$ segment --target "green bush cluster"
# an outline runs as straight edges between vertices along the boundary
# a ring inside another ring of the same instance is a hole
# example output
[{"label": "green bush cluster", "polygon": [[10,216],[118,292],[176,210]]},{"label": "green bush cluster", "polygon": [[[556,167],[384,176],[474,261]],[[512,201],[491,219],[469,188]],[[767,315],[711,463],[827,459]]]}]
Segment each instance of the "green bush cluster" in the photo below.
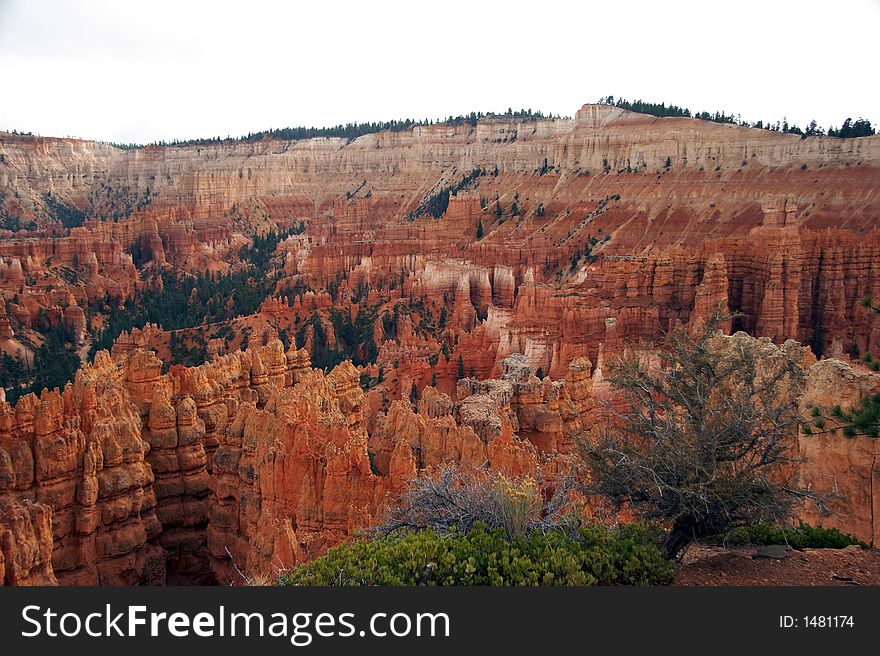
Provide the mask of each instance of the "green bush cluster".
[{"label": "green bush cluster", "polygon": [[838,549],[853,545],[858,545],[864,548],[869,548],[867,544],[850,535],[841,532],[837,529],[831,528],[815,527],[805,523],[801,523],[797,526],[778,526],[767,524],[760,524],[737,527],[722,536],[718,536],[718,541],[728,546],[787,544],[795,549],[816,548]]},{"label": "green bush cluster", "polygon": [[488,530],[481,524],[468,532],[442,536],[429,529],[402,535],[359,541],[331,549],[325,556],[291,570],[279,579],[282,585],[331,585],[348,586],[371,585],[397,586],[416,585],[490,585],[494,586],[549,585],[658,585],[672,583],[675,565],[665,558],[658,541],[659,535],[654,529],[641,526],[626,526],[616,529],[591,526],[583,526],[544,532],[536,531],[525,536],[508,539],[501,529]]}]

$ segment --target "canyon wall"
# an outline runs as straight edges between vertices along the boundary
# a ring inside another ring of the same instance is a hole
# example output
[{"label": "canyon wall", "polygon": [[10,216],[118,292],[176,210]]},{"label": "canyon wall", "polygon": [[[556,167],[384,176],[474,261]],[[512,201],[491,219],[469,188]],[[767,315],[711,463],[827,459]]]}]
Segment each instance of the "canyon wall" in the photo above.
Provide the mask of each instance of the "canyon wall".
[{"label": "canyon wall", "polygon": [[16,198],[25,213],[38,207],[46,193],[81,207],[106,203],[99,195],[116,199],[142,199],[148,190],[156,215],[164,213],[196,219],[212,219],[235,207],[274,197],[289,197],[287,210],[295,214],[319,213],[355,188],[362,197],[381,179],[384,194],[405,206],[444,177],[449,179],[478,167],[498,171],[500,176],[530,176],[544,167],[567,178],[587,171],[666,170],[667,161],[673,170],[732,169],[744,176],[747,166],[773,168],[839,166],[875,166],[880,158],[880,137],[845,139],[800,136],[685,118],[656,118],[605,105],[586,105],[571,119],[518,120],[501,117],[488,117],[476,124],[416,126],[410,131],[369,133],[352,141],[340,138],[319,138],[293,142],[270,140],[175,147],[150,147],[124,151],[94,142],[3,134],[1,143],[0,188]]},{"label": "canyon wall", "polygon": [[[6,135],[0,141],[0,180],[7,211],[25,217],[45,217],[46,196],[86,212],[85,225],[65,232],[19,232],[0,242],[0,287],[11,304],[10,331],[31,330],[42,310],[65,313],[85,342],[89,329],[77,307],[104,313],[103,301],[130,296],[150,270],[171,266],[179,270],[225,272],[236,266],[235,253],[253,231],[305,221],[307,234],[285,246],[283,290],[302,282],[320,294],[335,280],[349,297],[360,283],[376,291],[380,301],[395,297],[389,281],[402,279],[399,298],[428,299],[438,314],[441,296],[455,326],[469,331],[491,316],[481,341],[492,341],[492,356],[473,364],[480,375],[498,375],[497,363],[511,352],[527,352],[534,365],[561,376],[574,357],[595,358],[599,344],[624,339],[653,340],[673,322],[690,322],[709,259],[722,255],[727,279],[727,308],[744,314],[737,327],[783,340],[791,337],[833,354],[877,348],[877,318],[857,308],[857,299],[876,291],[878,201],[874,193],[880,137],[856,139],[806,138],[691,119],[658,119],[606,106],[585,106],[574,119],[523,121],[490,118],[473,126],[422,126],[411,131],[370,134],[350,142],[339,139],[244,142],[120,151],[101,144]],[[427,216],[406,220],[424,199],[479,167],[484,173],[454,195],[439,221]],[[461,277],[466,276],[472,303],[465,302]],[[483,240],[474,238],[478,222],[486,228]],[[711,304],[704,297],[696,314],[706,313]],[[713,301],[725,300],[716,280]]]},{"label": "canyon wall", "polygon": [[49,580],[52,575],[62,584],[116,585],[214,582],[205,547],[209,512],[210,454],[218,447],[218,432],[225,428],[228,406],[243,398],[256,403],[269,381],[290,386],[296,373],[308,367],[308,357],[294,351],[286,355],[278,341],[263,349],[238,353],[200,367],[161,373],[162,363],[152,354],[138,349],[112,359],[106,351],[99,352],[94,364],[85,366],[65,389],[23,397],[15,407],[0,403],[0,498],[3,503],[3,550],[8,582]]},{"label": "canyon wall", "polygon": [[[596,357],[599,345],[634,339],[653,341],[674,322],[688,323],[720,304],[743,314],[735,327],[781,340],[793,338],[833,355],[877,349],[877,318],[857,307],[858,298],[877,293],[878,241],[880,136],[852,139],[800,136],[684,118],[656,118],[605,105],[586,105],[571,119],[524,120],[499,117],[482,118],[476,126],[440,124],[364,135],[356,139],[265,140],[119,150],[100,143],[0,134],[0,204],[7,215],[35,223],[35,231],[6,232],[0,242],[0,290],[7,301],[9,330],[37,343],[48,325],[42,313],[61,313],[86,344],[111,306],[132,295],[156,270],[225,273],[240,267],[237,250],[255,234],[303,222],[306,233],[283,243],[279,295],[304,285],[319,297],[335,284],[349,301],[365,286],[370,304],[415,300],[429,304],[436,319],[442,302],[455,330],[469,333],[467,354],[479,355],[473,365],[478,376],[499,375],[498,363],[511,352],[526,352],[534,366],[563,377],[568,363],[581,356]],[[442,189],[454,189],[439,219],[416,211]],[[66,230],[58,223],[58,203],[82,213],[83,225]],[[304,312],[325,304],[303,297]],[[715,278],[697,295],[709,267]]]},{"label": "canyon wall", "polygon": [[[834,527],[857,536],[862,540],[873,545],[880,545],[880,448],[880,438],[863,435],[846,436],[831,418],[825,430],[800,435],[798,439],[798,455],[806,461],[799,472],[801,486],[830,496],[828,503],[829,514],[824,514],[814,504],[807,504],[802,512],[804,520],[813,524]],[[880,377],[835,360],[820,360],[808,369],[805,391],[800,403],[804,415],[809,417],[813,408],[818,408],[825,415],[838,404],[845,411],[858,406],[861,399],[878,391]]]},{"label": "canyon wall", "polygon": [[11,552],[4,547],[7,581],[16,582],[17,576],[36,577],[35,582],[48,581],[53,575],[59,583],[79,585],[161,583],[165,581],[164,553],[155,543],[162,529],[157,513],[153,472],[147,460],[149,445],[141,438],[141,421],[125,387],[122,367],[112,362],[106,352],[78,372],[75,382],[64,389],[24,397],[14,408],[5,403],[0,404],[0,496],[6,504],[4,526],[12,519],[2,541],[12,543]]}]

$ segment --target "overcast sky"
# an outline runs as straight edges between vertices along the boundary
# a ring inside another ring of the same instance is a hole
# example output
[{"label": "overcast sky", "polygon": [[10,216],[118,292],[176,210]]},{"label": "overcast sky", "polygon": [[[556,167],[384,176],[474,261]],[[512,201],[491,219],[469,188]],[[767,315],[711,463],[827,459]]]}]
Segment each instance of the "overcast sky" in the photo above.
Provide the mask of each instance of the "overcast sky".
[{"label": "overcast sky", "polygon": [[814,118],[824,127],[860,115],[880,124],[880,88],[877,77],[880,0],[687,2],[619,0],[603,2],[541,0],[494,2],[483,0],[309,2],[148,0],[0,0],[0,129],[125,142],[240,134],[275,127],[428,117],[525,107],[571,116],[583,104],[610,95],[672,103],[698,110],[726,110],[749,120],[787,119],[802,126]]}]

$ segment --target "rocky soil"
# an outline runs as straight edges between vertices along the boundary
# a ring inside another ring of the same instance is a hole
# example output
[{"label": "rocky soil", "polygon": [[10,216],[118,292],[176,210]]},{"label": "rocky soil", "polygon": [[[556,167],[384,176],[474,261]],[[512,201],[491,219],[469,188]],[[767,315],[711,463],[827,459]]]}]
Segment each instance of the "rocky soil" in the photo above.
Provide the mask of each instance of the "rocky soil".
[{"label": "rocky soil", "polygon": [[880,550],[851,547],[844,549],[807,549],[799,551],[789,551],[784,558],[758,556],[761,549],[756,547],[728,548],[703,545],[690,546],[676,574],[675,586],[811,586],[880,585]]}]

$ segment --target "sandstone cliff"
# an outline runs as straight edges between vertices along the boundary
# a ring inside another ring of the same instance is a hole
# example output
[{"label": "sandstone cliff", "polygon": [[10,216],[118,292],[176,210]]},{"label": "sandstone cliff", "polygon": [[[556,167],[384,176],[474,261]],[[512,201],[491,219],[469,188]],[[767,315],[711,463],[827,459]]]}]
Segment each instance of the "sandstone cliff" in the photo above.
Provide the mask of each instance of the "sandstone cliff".
[{"label": "sandstone cliff", "polygon": [[66,389],[23,398],[14,409],[6,404],[0,438],[3,580],[10,584],[133,584],[242,582],[242,576],[262,576],[318,555],[353,532],[376,523],[411,478],[453,464],[474,468],[489,467],[511,475],[533,474],[557,456],[556,447],[566,445],[589,403],[589,362],[573,366],[570,396],[563,381],[538,381],[520,360],[510,360],[505,380],[467,383],[472,387],[460,404],[427,387],[417,412],[406,402],[396,401],[371,434],[367,432],[367,412],[357,370],[347,362],[327,374],[309,368],[308,356],[275,342],[192,368],[174,367],[165,375],[156,356],[140,349],[122,351],[113,359],[104,351]]},{"label": "sandstone cliff", "polygon": [[[485,334],[468,337],[477,375],[500,375],[499,362],[510,353],[525,352],[534,367],[561,377],[575,357],[595,358],[600,342],[612,347],[622,340],[655,339],[674,322],[692,323],[720,302],[743,315],[737,328],[783,340],[791,337],[833,354],[877,349],[877,319],[856,306],[859,297],[877,293],[878,238],[873,229],[880,209],[874,189],[880,158],[880,137],[841,139],[799,136],[683,118],[655,118],[603,105],[586,105],[573,118],[526,121],[492,116],[476,124],[419,126],[410,131],[369,134],[354,140],[227,142],[204,146],[154,147],[123,151],[98,143],[0,134],[0,188],[8,215],[36,222],[40,230],[10,234],[0,242],[0,291],[12,307],[7,331],[46,330],[43,313],[59,314],[84,342],[107,311],[143,285],[148,273],[158,270],[227,273],[238,266],[237,251],[254,234],[304,221],[307,232],[278,246],[284,274],[277,291],[290,294],[295,317],[339,303],[327,292],[336,285],[342,298],[355,299],[366,289],[368,303],[427,302],[435,319],[443,307],[451,331],[473,333],[486,323]],[[419,205],[443,189],[456,188],[439,220],[425,215],[407,220]],[[82,213],[84,225],[66,231],[53,218],[58,203]],[[274,308],[275,323],[285,320],[283,308]],[[476,240],[478,222],[486,232]]]},{"label": "sandstone cliff", "polygon": [[[800,485],[834,496],[829,501],[830,515],[824,516],[817,508],[807,505],[804,510],[804,519],[811,523],[834,527],[857,536],[862,540],[875,545],[880,544],[880,449],[880,439],[862,435],[848,437],[830,424],[830,431],[813,434],[801,434],[798,439],[799,454],[805,461],[800,470]],[[800,403],[806,418],[815,407],[827,413],[838,404],[846,411],[856,407],[862,398],[880,389],[880,376],[862,371],[836,360],[822,360],[809,367],[805,391]]]},{"label": "sandstone cliff", "polygon": [[[21,549],[36,541],[42,558],[32,557],[32,563],[44,567],[43,577],[54,575],[61,584],[113,584],[162,583],[165,579],[164,556],[154,542],[162,530],[157,514],[153,472],[145,459],[150,447],[141,437],[141,422],[124,386],[121,369],[105,353],[79,372],[75,382],[61,391],[44,392],[39,399],[32,395],[23,398],[13,410],[7,403],[0,407],[0,491],[6,502],[19,503],[36,502],[29,512],[34,519],[24,523],[21,512],[7,511],[13,531],[24,530],[20,538],[13,538]],[[50,547],[51,565],[42,560],[47,543]]]}]

